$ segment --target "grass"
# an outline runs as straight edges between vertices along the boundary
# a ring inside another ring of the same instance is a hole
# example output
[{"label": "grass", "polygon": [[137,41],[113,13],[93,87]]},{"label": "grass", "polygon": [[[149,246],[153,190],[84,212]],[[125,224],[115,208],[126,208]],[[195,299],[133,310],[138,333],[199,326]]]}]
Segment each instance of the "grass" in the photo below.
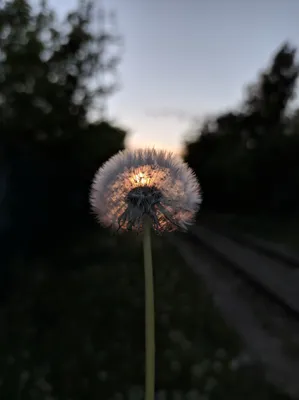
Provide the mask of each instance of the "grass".
[{"label": "grass", "polygon": [[[76,245],[68,255],[63,257],[65,266],[41,259],[21,270],[21,279],[7,303],[0,313],[1,334],[0,339],[0,398],[4,400],[91,400],[122,399],[123,393],[131,393],[131,399],[138,399],[138,391],[142,393],[144,381],[144,291],[141,238],[131,237],[93,236]],[[239,359],[243,351],[239,338],[226,326],[201,282],[184,264],[178,253],[163,238],[157,237],[154,241],[154,259],[156,298],[157,391],[175,392],[189,395],[181,398],[205,400],[234,399],[238,400],[261,399],[281,400],[288,399],[266,383],[259,368],[248,365],[240,365]]]},{"label": "grass", "polygon": [[201,220],[207,223],[217,224],[217,223],[237,229],[242,232],[254,235],[263,239],[271,241],[274,243],[279,243],[287,246],[291,249],[299,251],[299,216],[293,216],[292,218],[263,216],[251,216],[231,214],[212,214],[204,214],[199,217],[199,224]]}]

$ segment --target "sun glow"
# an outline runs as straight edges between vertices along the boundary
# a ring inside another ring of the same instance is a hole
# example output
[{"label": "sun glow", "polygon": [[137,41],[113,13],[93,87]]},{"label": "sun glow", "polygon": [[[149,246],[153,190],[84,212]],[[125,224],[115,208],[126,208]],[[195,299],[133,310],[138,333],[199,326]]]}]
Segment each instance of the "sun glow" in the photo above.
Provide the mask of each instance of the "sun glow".
[{"label": "sun glow", "polygon": [[142,186],[149,185],[150,183],[150,178],[143,173],[144,172],[140,172],[134,176],[134,183],[135,183]]}]

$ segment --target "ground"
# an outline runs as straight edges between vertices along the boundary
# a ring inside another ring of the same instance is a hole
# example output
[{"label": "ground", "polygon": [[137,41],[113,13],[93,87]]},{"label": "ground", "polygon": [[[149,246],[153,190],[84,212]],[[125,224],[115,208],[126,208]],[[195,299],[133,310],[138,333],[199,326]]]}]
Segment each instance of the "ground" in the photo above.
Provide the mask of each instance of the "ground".
[{"label": "ground", "polygon": [[271,242],[283,244],[291,248],[290,249],[299,251],[299,216],[293,216],[289,218],[285,216],[278,217],[280,216],[253,215],[221,214],[217,213],[204,213],[199,216],[198,223],[203,222],[209,224],[219,224],[240,230],[240,232],[248,233],[260,238],[268,240]]},{"label": "ground", "polygon": [[[21,277],[10,298],[1,310],[0,365],[0,398],[4,400],[63,400],[140,398],[137,393],[143,390],[144,373],[144,291],[141,237],[98,235],[94,234],[73,245],[62,258],[63,263],[41,258],[25,266],[17,259],[14,266]],[[262,371],[257,367],[247,363],[242,344],[237,336],[224,322],[205,287],[194,272],[186,266],[176,249],[163,237],[154,237],[155,298],[156,302],[157,390],[161,396],[163,392],[176,393],[178,399],[196,399],[205,400],[288,399],[264,381]]]}]

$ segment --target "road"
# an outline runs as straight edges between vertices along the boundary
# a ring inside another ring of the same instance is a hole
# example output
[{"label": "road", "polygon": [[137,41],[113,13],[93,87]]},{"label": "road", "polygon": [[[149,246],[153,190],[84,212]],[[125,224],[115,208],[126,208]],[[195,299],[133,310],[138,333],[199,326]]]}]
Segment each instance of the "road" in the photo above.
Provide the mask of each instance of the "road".
[{"label": "road", "polygon": [[193,229],[191,234],[177,235],[173,240],[180,251],[187,264],[196,271],[205,282],[207,287],[213,296],[215,304],[220,310],[227,323],[235,329],[243,340],[245,347],[254,360],[263,364],[267,379],[272,383],[278,386],[293,399],[299,399],[299,295],[299,269],[292,267],[286,262],[272,254],[268,255],[264,252],[226,236],[206,227],[197,227]]}]

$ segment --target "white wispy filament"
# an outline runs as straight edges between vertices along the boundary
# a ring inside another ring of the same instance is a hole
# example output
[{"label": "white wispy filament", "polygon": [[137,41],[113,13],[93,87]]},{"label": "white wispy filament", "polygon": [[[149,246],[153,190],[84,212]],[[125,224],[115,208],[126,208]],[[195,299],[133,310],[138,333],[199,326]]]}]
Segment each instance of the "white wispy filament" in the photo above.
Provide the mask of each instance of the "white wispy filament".
[{"label": "white wispy filament", "polygon": [[185,230],[193,221],[202,199],[199,185],[194,173],[182,159],[172,153],[153,149],[141,149],[132,151],[128,150],[121,151],[106,162],[96,173],[92,185],[90,196],[90,200],[93,211],[96,215],[99,222],[104,226],[122,231],[129,230],[142,230],[145,215],[151,218],[153,227],[157,232],[170,231],[180,228]]}]

